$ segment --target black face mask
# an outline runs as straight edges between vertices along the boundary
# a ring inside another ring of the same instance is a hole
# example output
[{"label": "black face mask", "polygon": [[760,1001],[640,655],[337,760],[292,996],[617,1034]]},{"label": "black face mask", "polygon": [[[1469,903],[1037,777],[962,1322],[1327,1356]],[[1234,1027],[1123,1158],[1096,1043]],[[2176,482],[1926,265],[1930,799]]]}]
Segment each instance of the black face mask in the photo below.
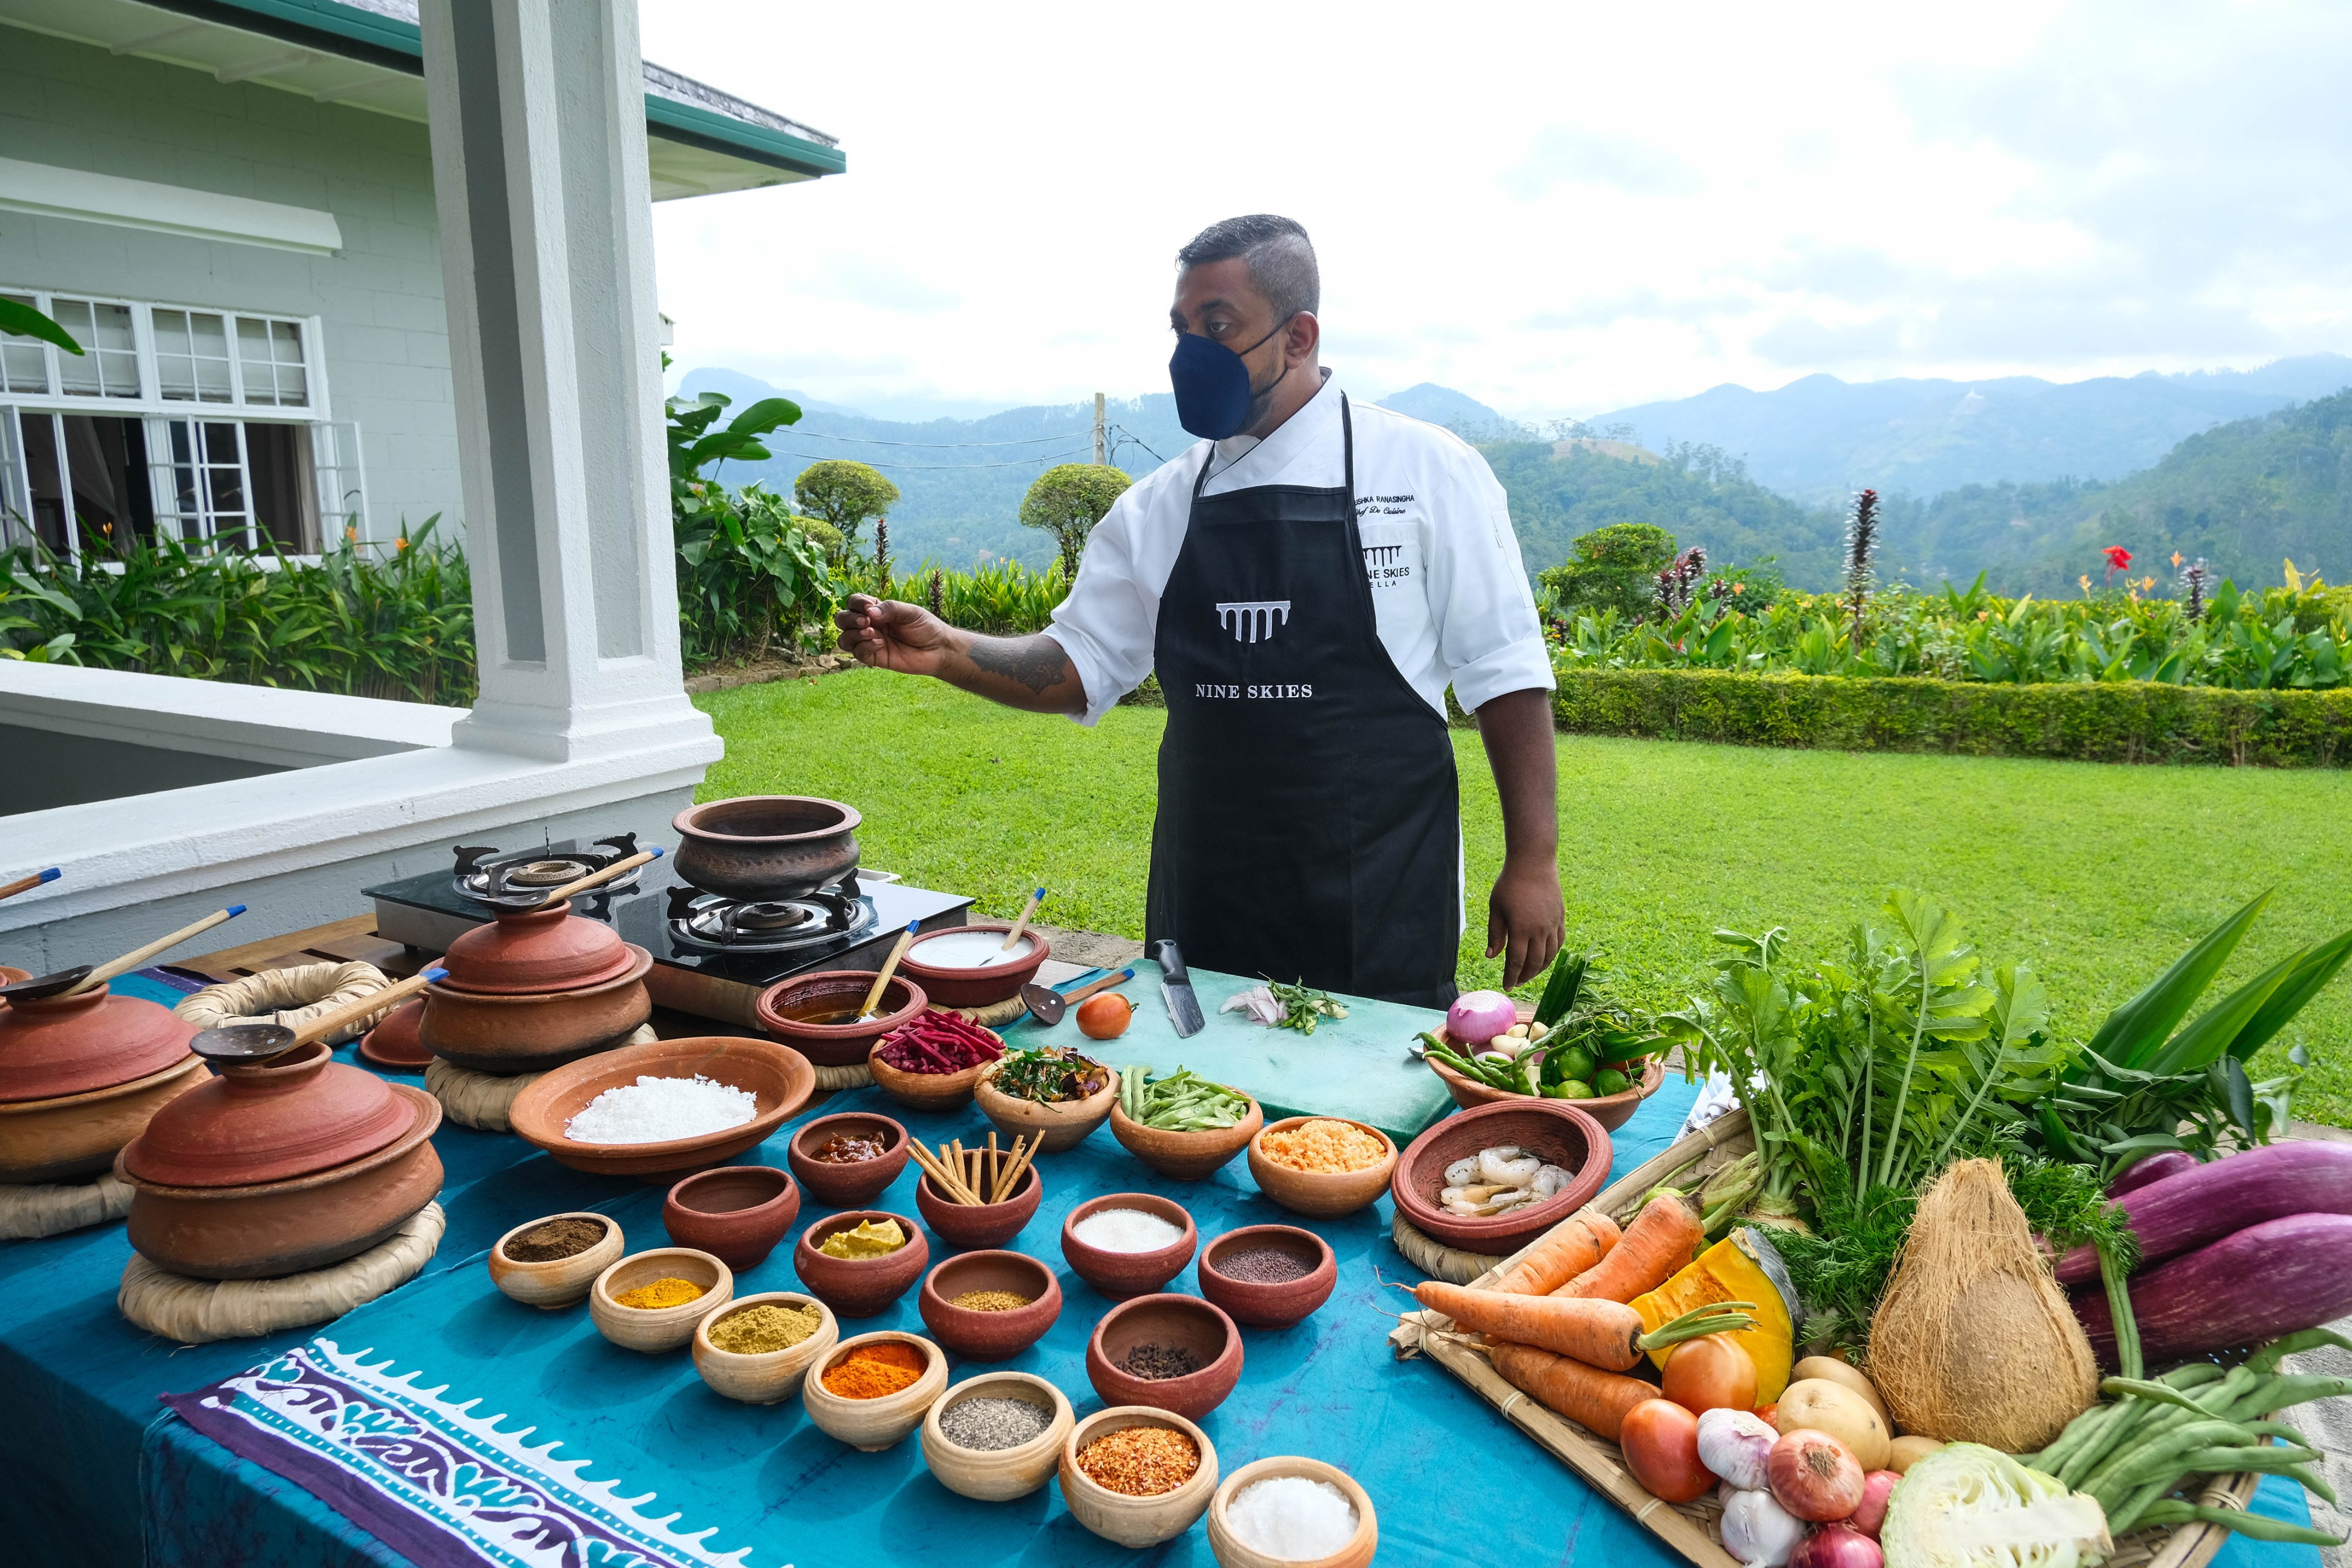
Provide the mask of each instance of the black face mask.
[{"label": "black face mask", "polygon": [[1287,374],[1287,366],[1264,389],[1253,389],[1244,357],[1286,327],[1294,317],[1286,317],[1249,348],[1236,352],[1201,333],[1180,334],[1169,367],[1181,425],[1189,434],[1213,440],[1227,438],[1244,429],[1252,404],[1271,392]]}]

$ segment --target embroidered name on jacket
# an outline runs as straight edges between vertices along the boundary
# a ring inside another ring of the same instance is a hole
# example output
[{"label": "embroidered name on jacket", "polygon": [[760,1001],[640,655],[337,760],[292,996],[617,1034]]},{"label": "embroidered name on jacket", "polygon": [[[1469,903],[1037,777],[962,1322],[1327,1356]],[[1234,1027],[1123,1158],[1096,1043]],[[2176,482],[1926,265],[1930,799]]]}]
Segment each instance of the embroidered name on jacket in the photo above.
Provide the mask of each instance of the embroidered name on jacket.
[{"label": "embroidered name on jacket", "polygon": [[1214,608],[1221,625],[1233,633],[1237,642],[1254,643],[1271,640],[1275,627],[1286,623],[1291,601],[1276,601],[1216,603]]},{"label": "embroidered name on jacket", "polygon": [[1220,700],[1311,700],[1313,696],[1312,683],[1194,683],[1195,698]]}]

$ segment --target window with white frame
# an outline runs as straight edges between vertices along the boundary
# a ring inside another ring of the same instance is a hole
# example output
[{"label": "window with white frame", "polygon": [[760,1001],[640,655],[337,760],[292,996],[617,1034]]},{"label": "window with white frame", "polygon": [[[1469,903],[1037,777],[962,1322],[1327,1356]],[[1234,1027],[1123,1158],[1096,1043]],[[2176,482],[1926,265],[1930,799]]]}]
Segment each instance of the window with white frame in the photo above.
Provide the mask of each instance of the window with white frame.
[{"label": "window with white frame", "polygon": [[316,321],[0,286],[0,295],[47,311],[85,349],[79,357],[31,338],[0,337],[0,546],[23,549],[36,543],[58,555],[123,550],[134,540],[168,536],[191,547],[316,553],[323,533],[367,532],[359,427],[330,417]]}]

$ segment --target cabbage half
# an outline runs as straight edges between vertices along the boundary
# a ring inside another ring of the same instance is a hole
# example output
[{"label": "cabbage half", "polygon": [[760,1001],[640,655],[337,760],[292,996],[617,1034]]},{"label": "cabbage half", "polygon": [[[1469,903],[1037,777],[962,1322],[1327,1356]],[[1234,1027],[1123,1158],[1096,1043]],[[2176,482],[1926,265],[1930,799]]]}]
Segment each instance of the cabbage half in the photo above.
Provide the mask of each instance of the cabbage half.
[{"label": "cabbage half", "polygon": [[2073,1568],[2097,1563],[2113,1552],[2103,1509],[2095,1500],[1988,1446],[1955,1442],[1915,1461],[1895,1489],[1879,1539],[1887,1568]]}]

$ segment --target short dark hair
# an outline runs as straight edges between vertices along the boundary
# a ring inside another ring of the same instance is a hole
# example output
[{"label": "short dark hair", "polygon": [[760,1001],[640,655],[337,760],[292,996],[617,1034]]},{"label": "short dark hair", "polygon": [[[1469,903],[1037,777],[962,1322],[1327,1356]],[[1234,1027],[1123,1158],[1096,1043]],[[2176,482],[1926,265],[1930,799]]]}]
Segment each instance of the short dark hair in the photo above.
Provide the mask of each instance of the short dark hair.
[{"label": "short dark hair", "polygon": [[1311,241],[1302,225],[1289,218],[1268,213],[1227,218],[1207,226],[1177,253],[1179,270],[1236,258],[1244,259],[1253,282],[1271,303],[1278,320],[1302,313],[1315,314],[1319,310],[1319,271]]}]

